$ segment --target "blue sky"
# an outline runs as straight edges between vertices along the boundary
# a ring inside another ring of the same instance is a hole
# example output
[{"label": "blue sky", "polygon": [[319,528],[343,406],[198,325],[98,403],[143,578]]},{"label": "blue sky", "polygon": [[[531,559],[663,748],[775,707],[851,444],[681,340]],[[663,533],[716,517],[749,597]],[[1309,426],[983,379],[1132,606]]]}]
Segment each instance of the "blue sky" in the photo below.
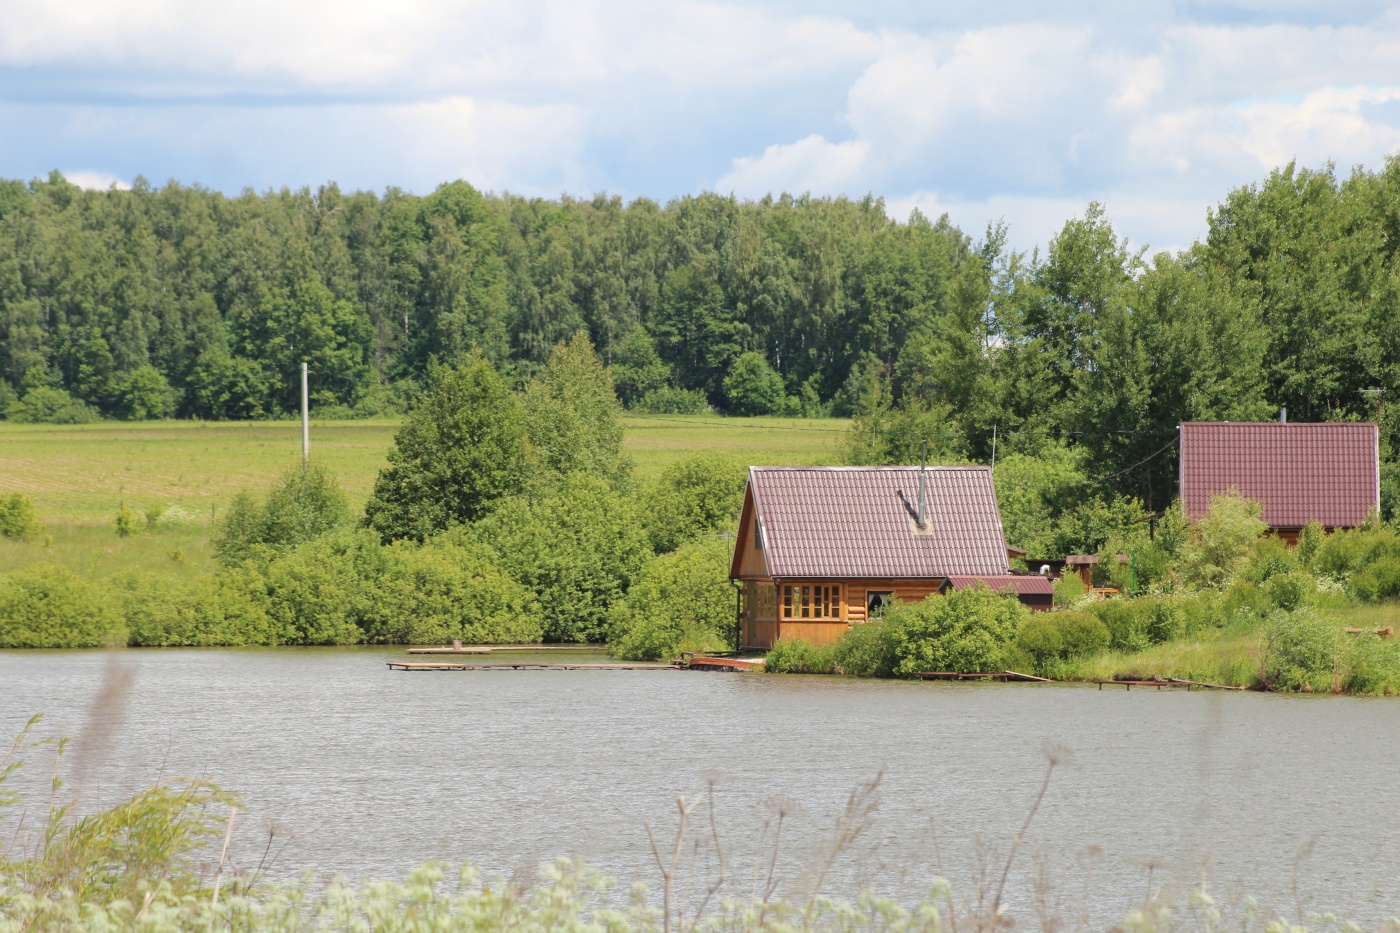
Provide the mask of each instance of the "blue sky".
[{"label": "blue sky", "polygon": [[231,192],[337,182],[344,188],[402,188],[422,193],[459,176],[484,189],[538,195],[613,193],[665,199],[706,189],[752,197],[781,191],[884,196],[892,216],[944,213],[974,236],[1001,218],[1019,249],[1042,244],[1091,200],[1102,201],[1119,232],[1152,250],[1183,247],[1203,233],[1207,208],[1286,161],[1377,169],[1400,147],[1400,14],[1380,3],[1065,3],[795,2],[474,2],[311,0],[204,3],[151,0],[0,0],[0,176],[30,178],[56,168],[87,186],[174,179]]}]

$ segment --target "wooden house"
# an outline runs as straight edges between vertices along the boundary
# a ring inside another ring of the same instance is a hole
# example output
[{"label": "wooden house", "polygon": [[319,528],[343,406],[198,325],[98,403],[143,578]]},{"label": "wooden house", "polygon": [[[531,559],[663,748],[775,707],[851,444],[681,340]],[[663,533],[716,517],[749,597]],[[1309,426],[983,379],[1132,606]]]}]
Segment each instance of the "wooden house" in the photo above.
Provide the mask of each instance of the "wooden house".
[{"label": "wooden house", "polygon": [[1316,520],[1329,530],[1360,526],[1380,505],[1378,431],[1375,423],[1278,423],[1185,423],[1180,425],[1179,486],[1182,509],[1192,522],[1206,515],[1212,497],[1233,490],[1263,504],[1263,519],[1273,532],[1293,544],[1303,526]]},{"label": "wooden house", "polygon": [[741,623],[744,646],[769,647],[780,637],[801,637],[819,645],[835,641],[850,625],[865,622],[893,600],[916,601],[942,591],[986,584],[994,590],[1014,589],[1033,608],[1050,608],[1051,582],[1040,575],[1011,573],[990,467],[981,466],[897,467],[751,467],[729,576],[742,584]]}]

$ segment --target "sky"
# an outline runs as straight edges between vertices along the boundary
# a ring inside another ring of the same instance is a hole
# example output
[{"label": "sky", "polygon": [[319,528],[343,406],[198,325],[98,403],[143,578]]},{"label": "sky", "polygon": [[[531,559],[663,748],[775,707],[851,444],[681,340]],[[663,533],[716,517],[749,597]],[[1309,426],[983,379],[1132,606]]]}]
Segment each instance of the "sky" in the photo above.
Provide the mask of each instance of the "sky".
[{"label": "sky", "polygon": [[1182,248],[1204,234],[1208,209],[1237,187],[1260,181],[1281,164],[1379,170],[1400,145],[1400,11],[1379,2],[1104,2],[777,0],[750,3],[672,2],[361,0],[0,0],[0,177],[29,179],[56,169],[86,187],[174,180],[229,192],[338,183],[342,188],[425,192],[460,177],[485,190],[542,196],[611,194],[664,200],[706,190],[755,199],[771,192],[883,197],[891,217],[944,214],[975,238],[1003,220],[1017,249],[1041,246],[1091,201],[1100,201],[1118,232],[1151,251]]}]

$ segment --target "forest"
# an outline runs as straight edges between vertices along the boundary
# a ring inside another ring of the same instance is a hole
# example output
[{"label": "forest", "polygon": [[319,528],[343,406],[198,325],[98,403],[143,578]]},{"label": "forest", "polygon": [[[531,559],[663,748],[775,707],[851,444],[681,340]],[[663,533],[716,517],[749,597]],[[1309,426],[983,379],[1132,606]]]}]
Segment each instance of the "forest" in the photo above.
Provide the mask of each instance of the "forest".
[{"label": "forest", "polygon": [[543,199],[483,193],[459,180],[426,196],[319,189],[226,195],[173,182],[157,189],[140,178],[131,190],[84,191],[56,173],[43,180],[0,182],[0,411],[11,421],[69,423],[100,418],[257,419],[290,415],[297,402],[299,364],[309,362],[317,417],[398,416],[410,408],[439,366],[455,367],[478,352],[518,389],[538,373],[552,350],[582,330],[609,368],[623,405],[647,411],[854,416],[871,443],[853,456],[877,462],[916,458],[925,440],[935,461],[1024,456],[1038,464],[1064,462],[1108,497],[1129,496],[1158,512],[1175,496],[1174,426],[1182,421],[1270,419],[1285,407],[1291,420],[1381,420],[1386,516],[1394,512],[1397,488],[1389,398],[1400,371],[1400,158],[1378,171],[1281,167],[1260,184],[1239,187],[1209,211],[1206,237],[1181,253],[1149,255],[1116,234],[1098,203],[1068,221],[1042,252],[1017,253],[996,223],[975,236],[916,212],[903,222],[890,219],[882,200],[780,196],[750,202],[708,193],[659,203],[610,197]]}]

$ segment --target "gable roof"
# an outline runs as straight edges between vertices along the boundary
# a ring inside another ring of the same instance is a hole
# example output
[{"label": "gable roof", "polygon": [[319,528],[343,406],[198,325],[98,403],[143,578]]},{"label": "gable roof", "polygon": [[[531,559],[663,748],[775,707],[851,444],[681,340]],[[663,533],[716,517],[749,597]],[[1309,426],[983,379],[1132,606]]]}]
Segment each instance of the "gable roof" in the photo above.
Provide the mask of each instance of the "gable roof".
[{"label": "gable roof", "polygon": [[1008,571],[1007,555],[991,470],[985,466],[936,466],[927,468],[928,525],[924,531],[917,528],[919,467],[750,467],[745,509],[752,509],[762,529],[768,572],[773,578],[930,578],[958,574],[1005,575]]},{"label": "gable roof", "polygon": [[1371,510],[1379,508],[1378,432],[1375,423],[1185,423],[1180,426],[1180,492],[1183,509],[1192,520],[1206,514],[1211,497],[1235,488],[1244,496],[1263,502],[1263,520],[1272,527],[1299,527],[1316,520],[1329,527],[1349,527],[1362,524]]}]

